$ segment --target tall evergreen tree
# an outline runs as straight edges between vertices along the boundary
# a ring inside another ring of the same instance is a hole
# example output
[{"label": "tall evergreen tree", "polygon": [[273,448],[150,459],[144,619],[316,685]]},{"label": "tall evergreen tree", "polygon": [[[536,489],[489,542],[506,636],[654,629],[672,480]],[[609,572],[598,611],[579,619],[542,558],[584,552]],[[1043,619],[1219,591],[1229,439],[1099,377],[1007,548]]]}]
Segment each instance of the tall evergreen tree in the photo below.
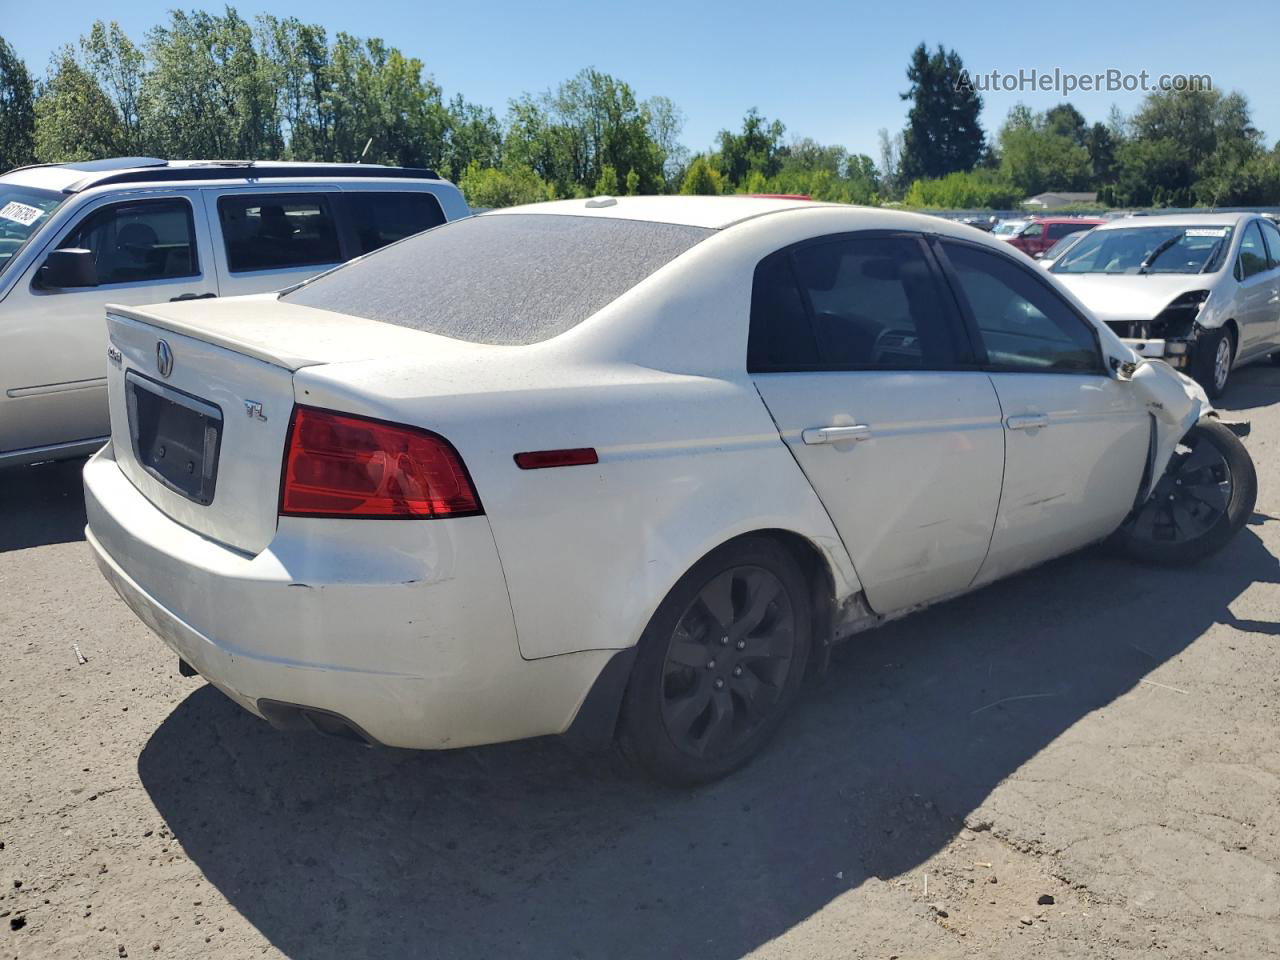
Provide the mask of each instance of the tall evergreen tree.
[{"label": "tall evergreen tree", "polygon": [[0,36],[0,172],[31,162],[34,152],[35,120],[33,86],[28,69],[4,38]]},{"label": "tall evergreen tree", "polygon": [[973,88],[959,55],[940,46],[931,54],[923,43],[913,51],[906,75],[912,86],[900,97],[911,102],[901,158],[901,178],[908,182],[918,178],[940,177],[952,172],[970,170],[977,165],[983,154],[984,133],[980,123],[982,99]]}]

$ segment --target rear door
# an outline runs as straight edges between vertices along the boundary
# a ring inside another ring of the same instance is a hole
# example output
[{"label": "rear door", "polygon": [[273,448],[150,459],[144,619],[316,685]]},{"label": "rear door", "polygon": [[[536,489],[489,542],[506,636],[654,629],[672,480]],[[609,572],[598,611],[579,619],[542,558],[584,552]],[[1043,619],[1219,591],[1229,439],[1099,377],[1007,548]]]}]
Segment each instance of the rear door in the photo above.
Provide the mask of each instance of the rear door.
[{"label": "rear door", "polygon": [[207,214],[216,236],[214,256],[224,296],[263,293],[288,287],[339,264],[357,254],[348,243],[339,222],[340,193],[331,187],[291,186],[285,188],[265,189],[242,186],[203,190]]},{"label": "rear door", "polygon": [[849,552],[872,607],[883,614],[964,590],[978,571],[988,547],[998,504],[1004,452],[1000,410],[990,379],[971,365],[970,350],[920,235],[859,233],[818,239],[776,252],[759,264],[754,278],[748,368],[784,439],[828,511]]},{"label": "rear door", "polygon": [[988,582],[1106,536],[1120,524],[1133,505],[1146,462],[1150,436],[1150,414],[1131,384],[1110,377],[1094,330],[1040,273],[994,250],[957,240],[942,240],[937,246],[1001,404],[1005,435],[1003,488],[989,553],[976,582]]},{"label": "rear door", "polygon": [[6,392],[0,426],[0,452],[106,437],[109,431],[106,395],[107,349],[105,306],[108,302],[132,305],[218,295],[216,274],[199,239],[206,235],[197,192],[180,190],[122,199],[117,193],[88,202],[45,249],[80,247],[93,252],[99,283],[94,287],[49,289],[41,286],[37,275],[45,257],[42,252],[11,292],[4,306],[21,320],[10,327],[3,363]]}]

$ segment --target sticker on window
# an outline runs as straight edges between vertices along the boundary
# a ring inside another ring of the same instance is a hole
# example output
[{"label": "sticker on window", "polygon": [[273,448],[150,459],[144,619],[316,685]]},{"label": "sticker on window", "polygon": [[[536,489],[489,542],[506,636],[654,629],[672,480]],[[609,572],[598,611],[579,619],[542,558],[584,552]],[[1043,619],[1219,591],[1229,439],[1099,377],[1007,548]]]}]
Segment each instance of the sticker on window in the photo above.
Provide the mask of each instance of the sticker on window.
[{"label": "sticker on window", "polygon": [[20,224],[24,226],[29,226],[41,217],[45,212],[38,208],[12,200],[0,209],[0,217]]},{"label": "sticker on window", "polygon": [[1185,231],[1185,237],[1209,237],[1220,238],[1227,235],[1228,228],[1192,228]]}]

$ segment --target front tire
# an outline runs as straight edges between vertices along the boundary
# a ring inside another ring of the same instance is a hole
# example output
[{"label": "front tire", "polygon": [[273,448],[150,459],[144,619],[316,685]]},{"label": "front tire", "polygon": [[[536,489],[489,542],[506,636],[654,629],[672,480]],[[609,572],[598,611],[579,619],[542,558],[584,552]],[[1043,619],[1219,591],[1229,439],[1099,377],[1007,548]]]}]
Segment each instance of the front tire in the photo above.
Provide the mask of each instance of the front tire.
[{"label": "front tire", "polygon": [[1163,476],[1159,479],[1145,503],[1139,506],[1115,535],[1115,544],[1132,558],[1161,565],[1182,565],[1196,562],[1220,550],[1247,523],[1256,503],[1257,481],[1254,465],[1246,447],[1227,427],[1209,417],[1196,424],[1181,441]]},{"label": "front tire", "polygon": [[808,585],[796,560],[779,542],[752,535],[721,546],[697,563],[672,589],[655,612],[640,641],[636,662],[623,700],[619,736],[623,750],[656,778],[686,786],[721,778],[750,760],[768,741],[799,694],[811,647],[812,623]]},{"label": "front tire", "polygon": [[1194,378],[1202,385],[1210,399],[1217,399],[1225,391],[1234,363],[1236,352],[1235,338],[1229,327],[1222,328],[1202,334],[1196,346]]}]

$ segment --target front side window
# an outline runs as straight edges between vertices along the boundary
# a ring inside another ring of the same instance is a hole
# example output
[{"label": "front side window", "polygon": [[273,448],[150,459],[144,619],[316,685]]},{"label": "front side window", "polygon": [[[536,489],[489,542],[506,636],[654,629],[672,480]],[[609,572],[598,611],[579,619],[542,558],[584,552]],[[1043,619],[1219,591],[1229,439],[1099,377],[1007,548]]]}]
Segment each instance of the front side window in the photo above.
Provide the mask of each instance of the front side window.
[{"label": "front side window", "polygon": [[436,197],[426,192],[381,192],[367,191],[348,194],[356,240],[356,255],[368,253],[394,242],[444,223],[446,218]]},{"label": "front side window", "polygon": [[328,198],[322,194],[256,194],[219,197],[218,207],[229,271],[241,272],[334,264],[342,261],[336,226]]},{"label": "front side window", "polygon": [[65,199],[65,195],[52,191],[20,186],[0,181],[0,275],[33,235],[41,229]]},{"label": "front side window", "polygon": [[1031,238],[1035,238],[1041,236],[1044,231],[1043,225],[1039,223],[1034,223],[1027,226],[1019,235],[1020,237]]},{"label": "front side window", "polygon": [[181,199],[159,199],[120,203],[100,208],[87,216],[59,243],[59,248],[82,248],[92,251],[99,285],[146,282],[199,275],[193,215],[189,202]]},{"label": "front side window", "polygon": [[1242,280],[1263,272],[1269,269],[1268,255],[1257,220],[1248,225],[1242,237],[1238,258],[1237,276]]},{"label": "front side window", "polygon": [[955,366],[959,351],[952,319],[918,239],[898,237],[850,237],[807,244],[771,255],[757,267],[753,292],[747,368],[753,372],[817,369],[824,370],[875,370],[944,369]]},{"label": "front side window", "polygon": [[971,246],[943,241],[943,247],[959,281],[960,288],[971,309],[989,364],[996,369],[1048,372],[1102,372],[1102,366],[1094,333],[1067,303],[1030,272],[1005,256]]}]

